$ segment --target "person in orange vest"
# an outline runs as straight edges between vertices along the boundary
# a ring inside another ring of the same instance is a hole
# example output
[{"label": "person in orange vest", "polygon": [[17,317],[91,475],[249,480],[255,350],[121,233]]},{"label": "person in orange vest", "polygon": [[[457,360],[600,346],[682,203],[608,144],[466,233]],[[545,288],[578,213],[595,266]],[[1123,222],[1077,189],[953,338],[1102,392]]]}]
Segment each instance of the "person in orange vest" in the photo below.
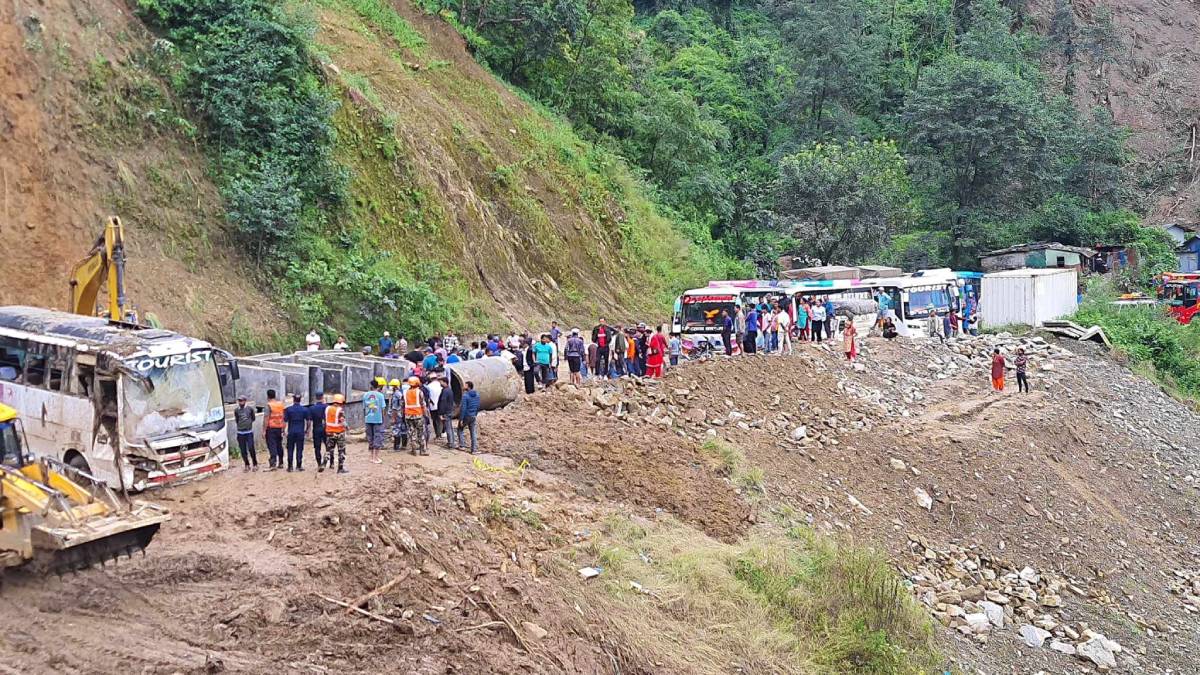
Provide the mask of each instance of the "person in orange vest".
[{"label": "person in orange vest", "polygon": [[276,390],[270,389],[267,393],[267,404],[266,419],[264,425],[264,435],[269,454],[269,472],[283,468],[283,431],[285,426],[284,413],[285,407],[282,401],[277,400]]},{"label": "person in orange vest", "polygon": [[414,376],[409,379],[407,388],[404,392],[404,416],[409,438],[413,445],[410,450],[411,455],[428,455],[424,428],[427,404],[419,378]]},{"label": "person in orange vest", "polygon": [[317,470],[322,473],[327,467],[332,469],[333,465],[334,449],[337,448],[337,474],[349,473],[345,468],[346,440],[346,432],[347,428],[344,407],[345,397],[341,394],[335,394],[332,402],[325,410],[326,457]]}]

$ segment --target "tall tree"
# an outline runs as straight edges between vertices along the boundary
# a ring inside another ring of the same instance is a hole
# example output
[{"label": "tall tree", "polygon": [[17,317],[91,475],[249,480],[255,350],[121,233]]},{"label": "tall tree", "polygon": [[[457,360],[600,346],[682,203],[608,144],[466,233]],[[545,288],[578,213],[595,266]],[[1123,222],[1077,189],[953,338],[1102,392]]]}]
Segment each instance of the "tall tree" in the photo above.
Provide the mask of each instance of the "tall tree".
[{"label": "tall tree", "polygon": [[955,264],[969,264],[980,236],[972,227],[980,215],[1014,209],[1029,202],[1028,192],[1037,186],[1047,161],[1048,142],[1045,115],[1039,90],[1005,65],[951,55],[931,68],[905,105],[903,118],[910,134],[908,141],[937,219],[951,235],[951,254]]},{"label": "tall tree", "polygon": [[841,0],[837,2],[795,2],[791,0],[772,0],[769,11],[777,22],[795,68],[794,107],[805,113],[799,121],[807,125],[810,137],[821,137],[831,130],[852,127],[854,113],[866,106],[874,106],[879,100],[879,77],[885,40],[873,27],[878,20],[874,13],[874,5],[865,0]]},{"label": "tall tree", "polygon": [[776,214],[786,231],[801,242],[801,252],[827,263],[858,263],[876,256],[891,238],[909,223],[913,214],[913,201],[905,162],[894,143],[886,141],[860,142],[851,140],[843,144],[814,144],[798,153],[781,159],[775,193]]}]

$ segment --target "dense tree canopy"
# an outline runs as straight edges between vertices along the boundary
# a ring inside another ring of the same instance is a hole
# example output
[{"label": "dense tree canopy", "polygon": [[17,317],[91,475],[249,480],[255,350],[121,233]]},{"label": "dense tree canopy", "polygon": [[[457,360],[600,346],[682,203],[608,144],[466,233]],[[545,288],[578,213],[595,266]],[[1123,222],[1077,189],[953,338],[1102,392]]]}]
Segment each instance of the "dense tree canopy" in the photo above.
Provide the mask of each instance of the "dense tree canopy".
[{"label": "dense tree canopy", "polygon": [[[583,133],[617,150],[644,172],[673,216],[707,229],[733,253],[766,266],[785,250],[834,262],[878,260],[914,264],[972,265],[981,250],[1036,235],[1081,244],[1093,233],[1081,223],[1130,205],[1123,134],[1105,110],[1079,114],[1066,98],[1076,68],[1111,63],[1121,39],[1104,14],[1085,21],[1069,0],[1057,1],[1047,36],[1034,35],[1027,26],[1025,0],[744,0],[424,0],[453,19],[473,43],[479,60],[570,118]],[[1069,62],[1060,81],[1053,81],[1042,66],[1052,61]]]}]

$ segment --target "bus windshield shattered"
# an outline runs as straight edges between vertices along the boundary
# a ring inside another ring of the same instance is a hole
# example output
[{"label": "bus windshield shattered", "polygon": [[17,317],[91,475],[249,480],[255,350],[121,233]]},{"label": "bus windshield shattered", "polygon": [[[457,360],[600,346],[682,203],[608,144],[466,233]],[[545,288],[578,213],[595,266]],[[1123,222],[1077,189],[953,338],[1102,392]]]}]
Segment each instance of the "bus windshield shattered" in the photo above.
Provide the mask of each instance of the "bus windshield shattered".
[{"label": "bus windshield shattered", "polygon": [[126,439],[132,442],[151,441],[184,431],[212,429],[224,424],[224,410],[219,380],[211,348],[180,354],[135,358],[125,363],[133,375],[123,378],[123,428]]}]

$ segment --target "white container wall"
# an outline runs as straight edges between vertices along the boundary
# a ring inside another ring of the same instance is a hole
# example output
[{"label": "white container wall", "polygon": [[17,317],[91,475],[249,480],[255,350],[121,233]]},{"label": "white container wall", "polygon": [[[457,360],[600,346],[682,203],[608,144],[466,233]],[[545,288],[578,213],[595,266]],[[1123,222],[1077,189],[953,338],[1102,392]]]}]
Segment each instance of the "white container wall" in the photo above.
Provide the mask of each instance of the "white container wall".
[{"label": "white container wall", "polygon": [[1077,271],[1073,269],[1023,269],[985,274],[982,280],[980,307],[981,321],[984,328],[1016,324],[1039,326],[1045,321],[1063,318],[1074,314],[1077,308]]}]

